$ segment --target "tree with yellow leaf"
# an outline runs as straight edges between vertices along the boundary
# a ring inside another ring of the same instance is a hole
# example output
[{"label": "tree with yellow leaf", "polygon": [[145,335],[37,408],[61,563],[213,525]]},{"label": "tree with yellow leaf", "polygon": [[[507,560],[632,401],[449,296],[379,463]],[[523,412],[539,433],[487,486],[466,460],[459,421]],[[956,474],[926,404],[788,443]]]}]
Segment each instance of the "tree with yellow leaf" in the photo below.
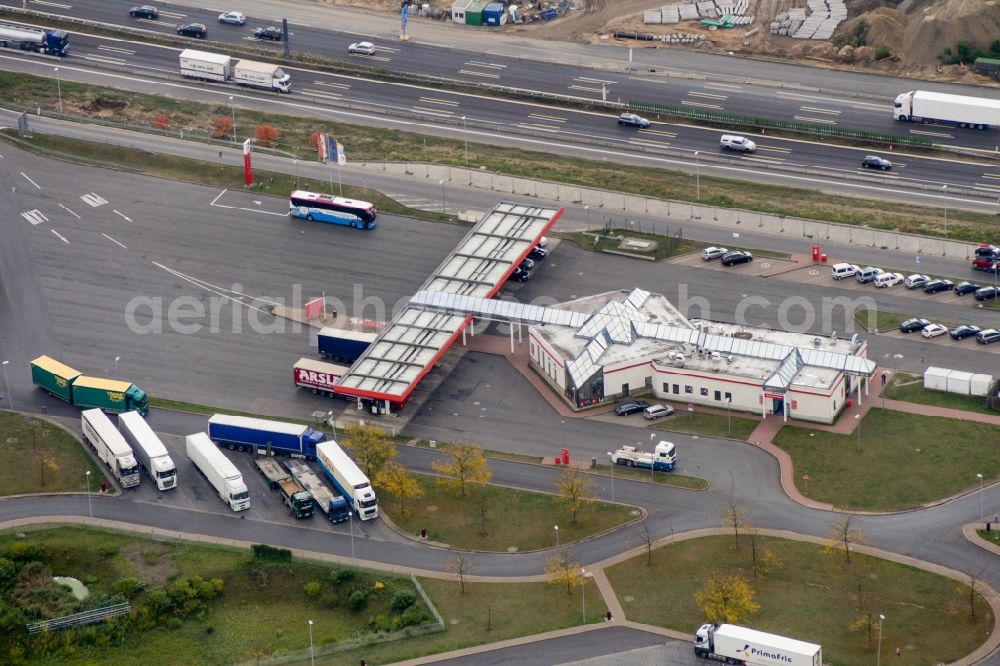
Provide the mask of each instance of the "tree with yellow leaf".
[{"label": "tree with yellow leaf", "polygon": [[733,623],[738,624],[743,622],[760,608],[759,604],[754,602],[754,591],[750,584],[741,576],[737,574],[716,573],[707,580],[704,591],[696,592],[694,596],[697,604],[710,623]]},{"label": "tree with yellow leaf", "polygon": [[400,514],[405,516],[405,500],[418,498],[424,495],[424,490],[416,479],[408,470],[395,460],[389,460],[375,476],[375,485],[385,490],[399,499]]},{"label": "tree with yellow leaf", "polygon": [[573,588],[583,585],[585,581],[581,564],[571,559],[565,550],[562,550],[555,555],[549,558],[546,563],[547,583],[555,585],[565,585],[568,596],[572,595]]},{"label": "tree with yellow leaf", "polygon": [[577,523],[577,514],[582,507],[595,501],[596,495],[594,484],[588,476],[575,469],[566,469],[559,478],[556,485],[560,498],[570,511],[572,517],[571,522],[574,527]]},{"label": "tree with yellow leaf", "polygon": [[479,484],[486,484],[491,480],[492,474],[483,451],[475,442],[463,442],[448,446],[445,450],[447,460],[432,462],[433,470],[445,477],[438,482],[446,486],[459,490],[462,497],[467,496],[467,486],[472,483]]},{"label": "tree with yellow leaf", "polygon": [[397,451],[394,443],[387,433],[377,427],[354,424],[347,427],[344,436],[340,442],[353,456],[358,465],[365,470],[366,475],[370,478],[374,478],[382,467],[397,456]]}]

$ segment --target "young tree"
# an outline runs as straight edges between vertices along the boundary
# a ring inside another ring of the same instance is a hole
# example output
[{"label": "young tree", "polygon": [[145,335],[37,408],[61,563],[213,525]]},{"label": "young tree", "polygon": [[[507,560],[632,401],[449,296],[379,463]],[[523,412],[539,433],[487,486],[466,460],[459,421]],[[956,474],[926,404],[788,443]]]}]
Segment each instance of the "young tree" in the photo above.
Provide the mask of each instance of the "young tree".
[{"label": "young tree", "polygon": [[458,576],[460,581],[460,594],[465,595],[465,577],[470,574],[474,566],[471,556],[465,553],[458,553],[451,561],[448,568],[448,571]]},{"label": "young tree", "polygon": [[268,147],[274,147],[276,144],[278,135],[278,131],[274,126],[266,124],[258,126],[255,131],[257,141],[261,146]]},{"label": "young tree", "polygon": [[651,560],[653,540],[646,521],[646,517],[644,515],[639,524],[639,534],[646,549],[647,554],[646,563],[647,568],[651,566]]},{"label": "young tree", "polygon": [[583,585],[585,581],[582,568],[579,562],[573,561],[564,548],[548,559],[546,565],[547,583],[555,585],[565,585],[568,596],[572,595],[573,588]]},{"label": "young tree", "polygon": [[854,632],[865,632],[866,642],[866,649],[871,650],[873,643],[873,631],[875,623],[872,611],[868,608],[850,624],[849,629]]},{"label": "young tree", "polygon": [[958,585],[956,589],[959,594],[968,594],[968,600],[970,611],[970,618],[974,620],[977,618],[976,609],[976,601],[977,589],[982,581],[983,576],[983,572],[971,573],[967,574],[967,583]]},{"label": "young tree", "polygon": [[46,448],[44,448],[38,453],[38,457],[40,466],[41,486],[45,487],[46,483],[45,478],[45,474],[46,470],[53,472],[57,472],[59,469],[58,461],[53,452]]},{"label": "young tree", "polygon": [[761,607],[753,601],[754,592],[750,584],[737,574],[728,574],[716,573],[707,580],[704,591],[695,592],[696,603],[711,623],[741,623]]},{"label": "young tree", "polygon": [[405,515],[405,500],[418,498],[424,495],[424,490],[416,479],[408,470],[395,460],[389,460],[375,476],[375,485],[396,496],[399,500],[400,515]]},{"label": "young tree", "polygon": [[344,438],[340,442],[352,453],[358,465],[364,469],[366,474],[370,479],[374,478],[382,467],[397,456],[397,450],[389,435],[377,427],[355,424],[347,427]]},{"label": "young tree", "polygon": [[213,129],[212,134],[214,138],[226,138],[230,136],[233,130],[233,122],[229,116],[221,115],[215,118],[213,122]]},{"label": "young tree", "polygon": [[591,479],[576,469],[566,469],[558,480],[556,485],[561,499],[568,507],[572,515],[571,524],[576,526],[578,512],[582,506],[594,502],[596,497],[595,487]]},{"label": "young tree", "polygon": [[485,536],[489,533],[486,528],[487,521],[489,517],[489,498],[490,494],[487,490],[487,485],[480,483],[476,483],[473,485],[480,516],[480,536]]},{"label": "young tree", "polygon": [[449,446],[444,450],[448,457],[445,461],[435,461],[432,465],[433,470],[447,478],[438,481],[448,487],[459,490],[462,497],[467,496],[467,486],[471,483],[487,484],[493,476],[482,450],[475,442],[463,442]]},{"label": "young tree", "polygon": [[830,537],[831,541],[825,550],[832,553],[838,551],[842,548],[845,556],[845,564],[851,564],[851,546],[857,544],[863,544],[863,539],[862,532],[856,525],[855,520],[855,516],[847,514],[834,523],[830,528]]},{"label": "young tree", "polygon": [[724,513],[724,520],[727,525],[731,525],[734,530],[735,540],[735,549],[740,551],[740,530],[746,526],[746,510],[730,501],[727,508]]}]

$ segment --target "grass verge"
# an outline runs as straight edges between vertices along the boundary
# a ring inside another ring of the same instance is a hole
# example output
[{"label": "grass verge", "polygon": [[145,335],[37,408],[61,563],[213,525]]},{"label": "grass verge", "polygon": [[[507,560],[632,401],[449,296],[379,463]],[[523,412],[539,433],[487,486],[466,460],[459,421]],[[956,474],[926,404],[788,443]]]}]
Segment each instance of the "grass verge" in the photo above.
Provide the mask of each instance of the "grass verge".
[{"label": "grass verge", "polygon": [[673,472],[652,471],[616,465],[600,465],[590,470],[590,473],[608,477],[612,476],[612,468],[614,478],[634,480],[655,483],[668,486],[694,490],[705,490],[708,486],[707,480],[701,478],[677,474]]},{"label": "grass verge", "polygon": [[1000,547],[1000,526],[995,523],[996,527],[992,527],[988,533],[986,530],[977,530],[977,534],[981,539],[994,545]]},{"label": "grass verge", "polygon": [[[608,569],[606,574],[623,604],[627,619],[690,633],[706,620],[693,595],[705,588],[707,579],[717,574],[738,574],[751,584],[759,610],[740,624],[822,645],[825,665],[844,666],[873,663],[876,647],[874,633],[851,629],[853,623],[869,612],[877,629],[879,612],[892,620],[883,624],[882,653],[890,655],[897,645],[904,651],[902,662],[924,664],[951,663],[978,647],[994,626],[984,599],[976,593],[976,619],[970,618],[969,590],[952,579],[883,559],[854,554],[846,565],[842,551],[827,552],[817,544],[757,536],[758,563],[766,552],[774,564],[754,577],[749,539],[742,535],[740,551],[735,549],[732,534],[678,542],[653,551],[651,567],[644,554]],[[652,579],[665,584],[650,585]]]},{"label": "grass verge", "polygon": [[675,409],[675,415],[666,420],[656,422],[653,429],[690,434],[746,440],[757,426],[759,422],[755,420],[733,415],[731,419],[725,415],[720,415],[696,411],[689,414],[684,407],[677,405]]},{"label": "grass verge", "polygon": [[920,375],[905,373],[897,373],[889,383],[884,391],[885,396],[890,399],[979,413],[1000,416],[1000,411],[988,409],[984,398],[925,389]]},{"label": "grass verge", "polygon": [[[794,478],[800,492],[815,500],[829,503],[846,510],[888,511],[909,508],[940,500],[972,489],[977,482],[976,473],[983,473],[987,483],[998,478],[995,443],[1000,436],[1000,427],[953,419],[938,418],[872,408],[859,425],[860,434],[844,435],[786,426],[777,435],[775,443],[791,456],[795,469]],[[809,475],[808,489],[800,477]]]},{"label": "grass verge", "polygon": [[72,492],[86,492],[88,488],[86,471],[91,471],[90,490],[97,491],[105,479],[104,470],[88,453],[85,447],[69,432],[45,420],[10,412],[0,412],[0,469],[0,496],[37,493]]}]

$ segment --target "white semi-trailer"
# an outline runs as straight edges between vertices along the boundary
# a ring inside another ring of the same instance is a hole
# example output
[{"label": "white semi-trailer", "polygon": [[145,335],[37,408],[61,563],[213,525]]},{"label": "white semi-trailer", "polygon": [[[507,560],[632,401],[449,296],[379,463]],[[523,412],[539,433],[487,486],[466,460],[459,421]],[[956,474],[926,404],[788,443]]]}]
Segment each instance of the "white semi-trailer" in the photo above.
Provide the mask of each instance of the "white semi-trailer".
[{"label": "white semi-trailer", "polygon": [[81,417],[81,425],[84,436],[94,449],[99,457],[110,469],[123,488],[136,487],[140,482],[140,469],[133,452],[124,438],[114,426],[110,419],[99,409],[90,409],[82,412]]},{"label": "white semi-trailer", "polygon": [[705,624],[697,629],[694,645],[695,656],[732,664],[742,664],[748,666],[823,666],[821,646],[789,638],[729,624]]},{"label": "white semi-trailer", "polygon": [[119,431],[131,447],[137,459],[148,475],[156,484],[157,488],[161,491],[177,487],[177,470],[163,443],[146,421],[137,411],[130,411],[118,415],[118,421]]},{"label": "white semi-trailer", "polygon": [[924,91],[910,91],[897,96],[894,103],[894,117],[896,121],[931,122],[980,129],[988,129],[992,127],[1000,127],[1000,100]]},{"label": "white semi-trailer", "polygon": [[225,456],[205,433],[201,432],[186,437],[186,450],[188,456],[217,492],[221,500],[235,512],[250,509],[249,493],[240,473],[233,463]]},{"label": "white semi-trailer", "polygon": [[336,442],[329,440],[316,445],[316,457],[321,469],[336,489],[347,501],[357,516],[362,520],[369,520],[378,517],[378,506],[376,496],[368,478]]},{"label": "white semi-trailer", "polygon": [[205,52],[187,48],[179,56],[180,75],[189,78],[223,83],[230,82],[256,88],[286,93],[290,92],[290,77],[280,66],[249,60],[236,60],[227,55]]}]

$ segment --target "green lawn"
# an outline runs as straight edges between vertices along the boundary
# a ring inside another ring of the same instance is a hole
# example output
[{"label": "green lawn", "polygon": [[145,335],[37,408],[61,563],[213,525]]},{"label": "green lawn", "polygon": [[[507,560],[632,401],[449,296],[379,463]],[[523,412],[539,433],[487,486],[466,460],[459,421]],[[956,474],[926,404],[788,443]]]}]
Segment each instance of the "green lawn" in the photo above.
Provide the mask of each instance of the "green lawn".
[{"label": "green lawn", "polygon": [[982,539],[996,546],[1000,546],[1000,525],[994,522],[991,526],[991,531],[989,532],[983,529],[977,531],[977,535]]},{"label": "green lawn", "polygon": [[760,422],[755,419],[750,419],[733,414],[731,419],[725,415],[720,415],[696,411],[689,414],[686,410],[686,406],[674,405],[676,411],[674,416],[654,422],[654,429],[716,437],[726,437],[745,441]]},{"label": "green lawn", "polygon": [[916,403],[1000,416],[1000,411],[989,409],[986,404],[984,398],[924,389],[921,376],[907,373],[898,373],[887,385],[885,392],[886,398]]},{"label": "green lawn", "polygon": [[[399,500],[386,490],[380,490],[380,508],[403,530],[414,535],[426,528],[429,540],[445,543],[455,548],[489,551],[505,551],[512,549],[523,551],[554,547],[556,543],[555,525],[559,526],[560,544],[567,544],[620,525],[635,517],[638,510],[615,504],[595,502],[582,508],[578,514],[577,524],[573,525],[570,513],[557,496],[490,485],[482,487],[482,492],[470,489],[467,497],[463,498],[455,491],[442,487],[433,476],[414,475],[426,494],[418,500],[408,500],[405,505],[405,514],[400,512]],[[602,485],[599,478],[594,481],[595,486]],[[481,514],[485,506],[485,521]]]},{"label": "green lawn", "polygon": [[983,473],[986,481],[993,481],[1000,472],[996,465],[996,442],[1000,435],[1000,427],[952,419],[943,419],[873,408],[861,422],[860,451],[858,432],[848,436],[787,426],[781,429],[774,442],[791,456],[794,466],[794,479],[801,493],[806,491],[802,476],[808,474],[808,496],[814,500],[831,503],[843,509],[884,511],[908,508],[943,499],[970,489],[978,483],[976,473]]},{"label": "green lawn", "polygon": [[13,412],[0,412],[0,458],[4,461],[0,468],[0,496],[34,493],[75,492],[87,492],[86,470],[91,470],[90,489],[97,492],[105,478],[104,469],[89,454],[87,448],[75,437],[66,430],[40,418],[27,417]]},{"label": "green lawn", "polygon": [[737,552],[732,534],[678,542],[653,551],[652,566],[647,568],[645,553],[606,570],[628,619],[691,634],[706,618],[695,602],[694,593],[704,589],[706,580],[717,573],[738,573],[751,583],[759,611],[740,624],[822,645],[825,665],[850,666],[875,663],[875,645],[867,647],[865,632],[853,632],[848,628],[860,615],[857,592],[860,585],[863,604],[877,616],[880,612],[888,618],[883,625],[883,655],[890,655],[898,645],[904,652],[900,663],[927,666],[954,661],[979,647],[995,623],[984,600],[977,595],[977,620],[970,619],[967,587],[963,592],[956,581],[915,568],[853,553],[851,565],[844,564],[843,552],[827,553],[816,544],[758,536],[757,556],[770,549],[781,564],[754,581],[749,540],[744,534]]}]

